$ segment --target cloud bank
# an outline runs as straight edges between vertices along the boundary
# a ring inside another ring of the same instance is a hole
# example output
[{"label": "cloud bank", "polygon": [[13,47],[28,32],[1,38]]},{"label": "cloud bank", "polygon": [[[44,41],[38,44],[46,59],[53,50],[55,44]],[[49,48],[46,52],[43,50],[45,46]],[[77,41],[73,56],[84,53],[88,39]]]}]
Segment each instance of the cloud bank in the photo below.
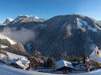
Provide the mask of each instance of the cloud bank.
[{"label": "cloud bank", "polygon": [[20,29],[22,30],[16,30],[16,28],[11,28],[8,27],[4,28],[2,32],[0,32],[2,34],[6,36],[19,42],[23,44],[24,44],[35,39],[35,32],[34,31],[23,28]]}]

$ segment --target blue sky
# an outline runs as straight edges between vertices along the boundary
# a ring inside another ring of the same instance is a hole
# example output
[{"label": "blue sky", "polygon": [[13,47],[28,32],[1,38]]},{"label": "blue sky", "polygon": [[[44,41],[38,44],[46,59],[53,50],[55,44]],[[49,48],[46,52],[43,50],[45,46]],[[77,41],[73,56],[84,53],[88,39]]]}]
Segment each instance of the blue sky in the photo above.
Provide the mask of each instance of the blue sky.
[{"label": "blue sky", "polygon": [[0,22],[3,22],[4,21],[6,17],[12,17],[10,18],[15,19],[18,15],[22,15],[22,14],[26,15],[30,15],[39,16],[37,17],[48,19],[54,16],[59,15],[75,14],[80,14],[88,16],[93,18],[97,20],[101,20],[101,0],[0,0]]}]

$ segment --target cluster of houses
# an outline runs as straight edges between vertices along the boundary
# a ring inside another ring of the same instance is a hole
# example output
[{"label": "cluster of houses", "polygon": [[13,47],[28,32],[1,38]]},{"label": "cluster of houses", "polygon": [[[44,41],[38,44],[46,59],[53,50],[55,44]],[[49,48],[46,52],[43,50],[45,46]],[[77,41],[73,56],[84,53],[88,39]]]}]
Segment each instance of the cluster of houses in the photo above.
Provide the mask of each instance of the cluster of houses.
[{"label": "cluster of houses", "polygon": [[[63,71],[65,74],[67,71],[71,72],[73,70],[77,70],[79,69],[75,69],[75,68],[72,63],[72,62],[62,59],[58,61],[56,61],[55,66],[55,70],[58,71]],[[30,61],[26,58],[25,57],[18,59],[14,59],[8,62],[7,64],[10,65],[15,66],[13,67],[24,69],[24,70],[28,70],[30,67]],[[98,45],[97,45],[96,49],[91,53],[89,58],[86,58],[86,62],[90,61],[90,59],[96,60],[100,61],[98,62],[101,63],[101,51]]]}]

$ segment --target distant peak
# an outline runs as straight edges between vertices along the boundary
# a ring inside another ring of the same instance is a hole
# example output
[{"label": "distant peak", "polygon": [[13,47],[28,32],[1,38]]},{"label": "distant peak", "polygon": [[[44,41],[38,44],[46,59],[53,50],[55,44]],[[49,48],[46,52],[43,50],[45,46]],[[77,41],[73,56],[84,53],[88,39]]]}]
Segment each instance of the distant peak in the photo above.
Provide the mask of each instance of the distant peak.
[{"label": "distant peak", "polygon": [[12,21],[14,20],[12,19],[8,17],[7,17],[4,23],[2,24],[7,24],[11,22]]},{"label": "distant peak", "polygon": [[8,17],[6,19],[7,20],[12,21],[14,20]]},{"label": "distant peak", "polygon": [[39,17],[31,15],[20,15],[15,19],[26,18],[30,19],[35,20],[39,19]]}]

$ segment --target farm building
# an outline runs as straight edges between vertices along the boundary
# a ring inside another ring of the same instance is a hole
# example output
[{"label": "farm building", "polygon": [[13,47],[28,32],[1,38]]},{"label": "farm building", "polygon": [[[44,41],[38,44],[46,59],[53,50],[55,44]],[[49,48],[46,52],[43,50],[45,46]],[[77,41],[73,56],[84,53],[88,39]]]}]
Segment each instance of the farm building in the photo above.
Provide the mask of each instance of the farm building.
[{"label": "farm building", "polygon": [[59,71],[67,71],[68,69],[69,72],[74,69],[74,68],[71,62],[70,62],[66,60],[62,59],[62,60],[57,61],[55,65],[55,69]]},{"label": "farm building", "polygon": [[8,62],[7,64],[10,65],[15,66],[13,67],[20,68],[26,70],[27,68],[28,66],[29,68],[29,63],[30,63],[27,59],[23,57],[23,58],[18,59],[14,59]]}]

